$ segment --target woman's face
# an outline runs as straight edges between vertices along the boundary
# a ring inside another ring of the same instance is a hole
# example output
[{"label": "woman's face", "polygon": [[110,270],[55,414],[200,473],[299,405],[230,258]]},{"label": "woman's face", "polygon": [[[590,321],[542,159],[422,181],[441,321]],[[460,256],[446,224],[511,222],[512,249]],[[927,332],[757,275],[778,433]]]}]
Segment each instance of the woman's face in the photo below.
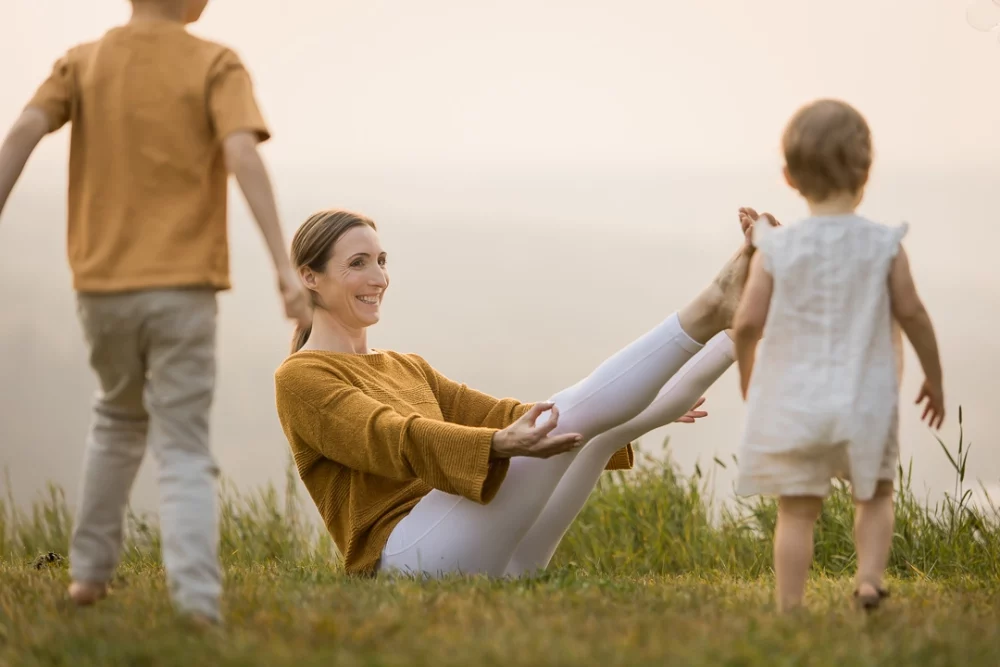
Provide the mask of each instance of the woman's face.
[{"label": "woman's face", "polygon": [[350,329],[358,329],[370,326],[379,321],[381,301],[390,282],[386,266],[386,253],[382,248],[376,231],[367,225],[359,225],[345,232],[337,241],[323,273],[316,273],[306,269],[301,274],[307,287],[317,294],[320,305],[344,326]]}]

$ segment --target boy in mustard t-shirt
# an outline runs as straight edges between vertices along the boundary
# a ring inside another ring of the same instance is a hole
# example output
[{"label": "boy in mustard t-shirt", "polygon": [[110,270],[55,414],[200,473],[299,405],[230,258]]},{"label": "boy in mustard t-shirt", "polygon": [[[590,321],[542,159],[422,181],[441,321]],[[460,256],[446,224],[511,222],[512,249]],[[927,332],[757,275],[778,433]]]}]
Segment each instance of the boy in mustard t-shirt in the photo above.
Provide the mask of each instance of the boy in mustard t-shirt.
[{"label": "boy in mustard t-shirt", "polygon": [[287,316],[307,325],[311,320],[310,303],[287,254],[269,179],[255,146],[270,136],[255,100],[249,74],[234,51],[191,35],[184,26],[199,19],[208,0],[133,0],[132,19],[96,41],[76,46],[60,58],[10,131],[0,151],[0,212],[36,145],[47,134],[71,123],[68,206],[68,253],[81,323],[99,385],[86,450],[82,488],[71,544],[71,598],[81,606],[103,599],[120,557],[124,513],[132,484],[148,444],[158,462],[163,557],[171,595],[179,611],[200,621],[220,622],[221,577],[215,497],[216,466],[209,447],[209,416],[215,387],[216,293],[230,288],[227,228],[227,185],[230,172],[236,176],[270,251]]}]

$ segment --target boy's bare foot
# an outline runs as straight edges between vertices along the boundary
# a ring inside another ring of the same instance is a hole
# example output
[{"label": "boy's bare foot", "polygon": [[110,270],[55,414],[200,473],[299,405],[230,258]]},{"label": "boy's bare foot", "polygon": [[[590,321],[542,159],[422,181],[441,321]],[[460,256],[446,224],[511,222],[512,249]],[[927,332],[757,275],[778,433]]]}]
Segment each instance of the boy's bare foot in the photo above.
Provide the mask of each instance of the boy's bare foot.
[{"label": "boy's bare foot", "polygon": [[80,606],[90,606],[103,599],[107,596],[107,585],[88,582],[72,582],[69,588],[69,594],[74,603]]},{"label": "boy's bare foot", "polygon": [[866,582],[859,585],[854,592],[855,606],[860,610],[868,612],[874,611],[879,607],[882,600],[890,595],[888,591],[878,586]]}]

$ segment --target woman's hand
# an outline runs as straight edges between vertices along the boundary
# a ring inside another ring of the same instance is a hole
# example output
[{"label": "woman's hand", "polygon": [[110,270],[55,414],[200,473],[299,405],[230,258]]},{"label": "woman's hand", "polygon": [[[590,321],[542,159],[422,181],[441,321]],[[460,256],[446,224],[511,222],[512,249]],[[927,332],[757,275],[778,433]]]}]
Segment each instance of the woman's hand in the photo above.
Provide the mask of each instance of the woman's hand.
[{"label": "woman's hand", "polygon": [[[530,410],[508,427],[494,433],[492,452],[494,458],[508,458],[516,456],[524,456],[538,458],[546,458],[572,450],[582,443],[582,435],[573,433],[554,436],[548,436],[558,425],[559,410],[553,403],[539,403],[532,406]],[[536,425],[537,420],[545,411],[550,411],[550,418],[543,425]]]},{"label": "woman's hand", "polygon": [[705,397],[701,397],[687,413],[674,421],[677,423],[693,423],[698,419],[708,416],[708,411],[697,410],[706,401]]}]

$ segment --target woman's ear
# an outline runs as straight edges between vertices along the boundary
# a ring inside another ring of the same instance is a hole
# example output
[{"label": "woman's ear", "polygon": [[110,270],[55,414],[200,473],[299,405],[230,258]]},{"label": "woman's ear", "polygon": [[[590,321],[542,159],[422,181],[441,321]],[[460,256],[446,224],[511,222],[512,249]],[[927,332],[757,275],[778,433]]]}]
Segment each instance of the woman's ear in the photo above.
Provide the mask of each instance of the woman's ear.
[{"label": "woman's ear", "polygon": [[313,290],[317,288],[317,278],[315,273],[308,267],[302,267],[299,271],[300,278],[306,287]]}]

